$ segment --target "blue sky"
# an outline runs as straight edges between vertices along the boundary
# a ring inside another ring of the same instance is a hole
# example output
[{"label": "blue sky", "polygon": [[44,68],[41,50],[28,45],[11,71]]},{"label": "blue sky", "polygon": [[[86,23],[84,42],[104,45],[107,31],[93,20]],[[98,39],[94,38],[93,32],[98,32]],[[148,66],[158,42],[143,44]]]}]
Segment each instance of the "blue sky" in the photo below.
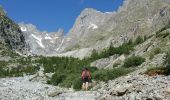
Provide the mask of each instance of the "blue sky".
[{"label": "blue sky", "polygon": [[49,32],[57,31],[59,29],[57,28],[62,28],[67,32],[70,30],[73,25],[77,17],[81,12],[84,8],[93,8],[103,12],[111,12],[117,10],[119,6],[121,6],[123,2],[123,0],[0,0],[0,3],[7,12],[8,16],[16,22],[18,23],[21,22],[30,23],[36,25],[39,30],[43,31],[45,30]]}]

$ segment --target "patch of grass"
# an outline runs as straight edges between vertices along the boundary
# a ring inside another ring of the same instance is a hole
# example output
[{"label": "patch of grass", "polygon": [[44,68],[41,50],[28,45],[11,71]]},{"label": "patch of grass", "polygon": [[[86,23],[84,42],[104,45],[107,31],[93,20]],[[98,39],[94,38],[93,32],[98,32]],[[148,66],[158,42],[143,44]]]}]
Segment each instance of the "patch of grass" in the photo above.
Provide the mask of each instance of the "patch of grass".
[{"label": "patch of grass", "polygon": [[[169,28],[170,28],[170,19],[167,24],[168,25],[166,25],[156,32],[156,37],[164,36],[168,35],[167,34],[167,33],[161,35],[160,33]],[[169,35],[169,32],[168,34]]]},{"label": "patch of grass", "polygon": [[118,47],[110,47],[106,49],[105,49],[101,52],[99,53],[95,50],[93,50],[91,57],[89,59],[91,62],[102,58],[106,58],[115,54],[121,54],[119,55],[124,54],[130,54],[131,51],[133,51],[135,46],[140,44],[144,42],[145,41],[143,37],[139,36],[133,41],[131,39],[126,43],[124,43]]},{"label": "patch of grass", "polygon": [[114,63],[113,66],[113,68],[117,67],[122,63]]},{"label": "patch of grass", "polygon": [[135,67],[141,65],[144,61],[145,63],[145,58],[143,58],[139,56],[133,56],[131,57],[130,57],[126,59],[125,60],[123,66],[124,67],[128,68],[131,67]]},{"label": "patch of grass", "polygon": [[29,66],[25,67],[21,66],[17,66],[16,68],[10,68],[10,69],[6,67],[4,68],[5,67],[0,67],[0,72],[1,70],[0,77],[14,77],[23,76],[23,74],[34,74],[38,71],[36,70],[39,70],[39,68],[34,66]]},{"label": "patch of grass", "polygon": [[149,58],[150,60],[154,58],[154,56],[160,53],[161,53],[161,48],[154,48],[151,52],[149,56]]},{"label": "patch of grass", "polygon": [[73,88],[76,90],[81,90],[82,86],[82,82],[81,78],[76,78],[73,83]]},{"label": "patch of grass", "polygon": [[134,46],[131,42],[130,44],[130,40],[128,43],[125,43],[118,47],[111,47],[107,49],[106,49],[99,53],[95,50],[93,50],[91,57],[89,59],[91,62],[102,58],[106,58],[115,54],[121,54],[119,55],[124,54],[129,54],[131,50],[132,52],[134,50]]},{"label": "patch of grass", "polygon": [[165,75],[165,68],[161,67],[163,68],[159,67],[152,67],[154,68],[150,68],[144,73],[147,75],[152,76],[161,75]]},{"label": "patch of grass", "polygon": [[164,33],[159,34],[161,33],[157,34],[156,33],[156,37],[160,37],[165,38],[170,35],[170,33],[168,32],[166,32]]},{"label": "patch of grass", "polygon": [[134,42],[134,45],[137,45],[143,43],[145,41],[143,37],[139,36],[138,36]]},{"label": "patch of grass", "polygon": [[88,59],[85,59],[81,60],[76,58],[70,57],[41,57],[35,62],[37,62],[43,65],[44,67],[44,72],[47,73],[52,72],[54,73],[52,77],[52,78],[47,82],[53,85],[58,85],[64,87],[68,87],[68,88],[73,86],[74,88],[79,85],[74,86],[74,82],[78,79],[77,78],[81,77],[81,73],[85,65],[88,66],[88,68],[92,73],[98,69],[94,67],[89,67],[89,65],[90,63]]},{"label": "patch of grass", "polygon": [[170,53],[169,51],[166,55],[165,63],[166,63],[165,73],[166,75],[170,75]]},{"label": "patch of grass", "polygon": [[107,82],[108,80],[112,80],[116,78],[127,74],[133,71],[132,69],[125,68],[119,67],[121,68],[115,68],[110,70],[106,69],[99,70],[94,72],[92,75],[93,78],[98,81],[103,81]]}]

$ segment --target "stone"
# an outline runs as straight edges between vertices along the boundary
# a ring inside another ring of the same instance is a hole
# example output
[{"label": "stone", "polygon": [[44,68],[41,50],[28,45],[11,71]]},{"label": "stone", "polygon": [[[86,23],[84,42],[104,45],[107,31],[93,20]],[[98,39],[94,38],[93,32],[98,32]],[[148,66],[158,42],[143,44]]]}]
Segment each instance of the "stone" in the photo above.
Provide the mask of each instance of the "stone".
[{"label": "stone", "polygon": [[49,97],[54,97],[58,96],[64,92],[61,91],[54,91],[48,94]]},{"label": "stone", "polygon": [[117,91],[117,96],[121,96],[125,95],[128,90],[126,89],[121,89]]},{"label": "stone", "polygon": [[36,100],[45,100],[43,96],[40,96],[35,99]]},{"label": "stone", "polygon": [[120,56],[116,54],[116,55],[111,56],[107,58],[103,58],[95,61],[91,63],[91,67],[92,66],[96,67],[100,69],[105,68],[105,69],[108,68],[106,69],[113,68],[114,60],[115,60]]},{"label": "stone", "polygon": [[170,86],[165,89],[165,93],[170,96]]},{"label": "stone", "polygon": [[136,100],[136,98],[135,94],[131,94],[128,96],[128,100]]},{"label": "stone", "polygon": [[98,100],[121,100],[119,99],[114,97],[108,94],[105,94],[105,95],[97,99]]}]

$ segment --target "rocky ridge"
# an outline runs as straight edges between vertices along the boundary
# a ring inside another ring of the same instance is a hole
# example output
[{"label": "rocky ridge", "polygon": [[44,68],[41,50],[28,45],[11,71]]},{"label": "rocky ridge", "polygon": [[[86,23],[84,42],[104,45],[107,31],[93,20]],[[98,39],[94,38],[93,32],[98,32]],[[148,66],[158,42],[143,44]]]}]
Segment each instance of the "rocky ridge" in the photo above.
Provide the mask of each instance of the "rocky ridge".
[{"label": "rocky ridge", "polygon": [[60,28],[57,32],[53,32],[49,33],[45,31],[41,32],[37,29],[35,25],[29,24],[19,23],[19,25],[22,31],[25,38],[26,43],[28,43],[31,49],[30,51],[32,54],[39,55],[51,55],[56,54],[60,52],[59,50],[61,47],[62,43],[64,40],[64,31],[61,29]]},{"label": "rocky ridge", "polygon": [[[74,56],[76,51],[77,53],[76,55],[84,55],[80,52],[78,52],[81,48],[83,51],[84,47],[89,52],[93,51],[90,49],[95,49],[99,51],[105,48],[112,46],[118,46],[126,42],[131,39],[135,39],[138,36],[148,36],[163,27],[167,23],[170,18],[169,17],[170,12],[169,1],[167,0],[125,0],[123,5],[119,8],[117,12],[106,12],[104,13],[91,8],[87,8],[83,10],[77,18],[74,25],[73,26],[67,34],[66,36],[62,35],[60,35],[64,33],[61,31],[57,32],[53,32],[57,35],[57,38],[53,38],[54,42],[51,42],[50,38],[53,33],[43,32],[38,31],[35,27],[36,26],[30,27],[25,27],[28,25],[22,24],[24,23],[20,24],[21,28],[29,28],[24,32],[25,34],[26,42],[31,45],[31,49],[35,54],[54,55],[60,54],[61,56],[64,52],[64,57],[68,53],[68,56]],[[49,35],[48,39],[43,39],[46,35]],[[38,38],[36,39],[30,35],[33,34]],[[32,44],[32,40],[36,42]],[[42,38],[41,43],[39,40]],[[90,54],[84,54],[88,56]],[[83,57],[75,56],[81,58]],[[69,52],[72,51],[74,52]]]},{"label": "rocky ridge", "polygon": [[28,46],[25,41],[25,39],[23,35],[21,30],[20,30],[19,26],[10,19],[7,16],[3,11],[3,8],[1,12],[0,10],[0,43],[13,50],[15,50],[21,52],[27,51],[28,47]]}]

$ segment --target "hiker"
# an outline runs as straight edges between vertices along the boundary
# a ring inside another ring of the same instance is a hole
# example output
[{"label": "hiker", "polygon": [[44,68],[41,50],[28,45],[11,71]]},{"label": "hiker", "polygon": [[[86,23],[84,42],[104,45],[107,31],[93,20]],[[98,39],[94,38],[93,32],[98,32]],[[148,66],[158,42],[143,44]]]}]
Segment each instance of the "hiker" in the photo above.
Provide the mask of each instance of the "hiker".
[{"label": "hiker", "polygon": [[87,70],[89,69],[85,67],[83,71],[82,70],[82,75],[81,75],[83,83],[82,85],[82,89],[87,91],[88,89],[88,82],[90,82],[91,78],[91,74],[89,70]]}]

